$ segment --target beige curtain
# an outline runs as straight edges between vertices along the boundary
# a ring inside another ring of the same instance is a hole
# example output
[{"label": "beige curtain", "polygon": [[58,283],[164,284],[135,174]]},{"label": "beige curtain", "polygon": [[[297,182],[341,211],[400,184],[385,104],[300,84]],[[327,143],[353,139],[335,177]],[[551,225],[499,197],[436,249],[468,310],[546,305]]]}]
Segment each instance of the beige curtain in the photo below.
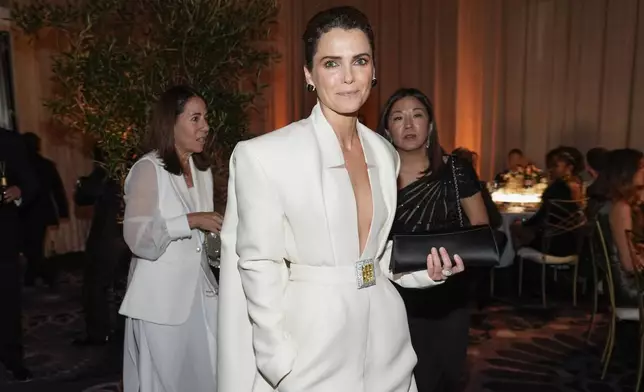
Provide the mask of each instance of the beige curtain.
[{"label": "beige curtain", "polygon": [[[389,0],[283,0],[276,44],[283,56],[269,77],[271,87],[259,103],[260,111],[253,124],[254,133],[267,132],[308,115],[315,96],[306,92],[302,72],[303,61],[301,35],[307,20],[317,11],[335,5],[354,5],[365,11],[373,23],[377,38],[376,47],[378,84],[363,111],[368,126],[376,128],[380,107],[393,91],[402,86],[418,87],[433,98],[442,145],[448,150],[460,145],[480,152],[480,170],[482,178],[489,178],[502,167],[508,149],[520,147],[540,165],[547,150],[562,143],[574,145],[584,151],[598,145],[613,148],[629,146],[644,149],[644,0],[401,0],[397,2]],[[49,51],[46,41],[33,48],[26,40],[14,35],[13,48],[18,123],[20,130],[38,132],[45,142],[45,155],[56,161],[70,196],[77,177],[89,172],[92,162],[82,153],[81,142],[70,140],[52,129],[41,101],[49,92]],[[89,215],[72,207],[73,219],[62,224],[51,238],[58,252],[82,249],[89,224]]]},{"label": "beige curtain", "polygon": [[560,144],[574,145],[584,152],[594,146],[644,148],[644,0],[403,0],[396,2],[385,0],[322,0],[315,2],[300,0],[283,0],[277,43],[284,56],[272,75],[272,87],[265,99],[264,120],[255,124],[255,132],[266,132],[306,116],[314,102],[314,95],[306,92],[301,69],[303,62],[301,34],[308,19],[317,11],[332,6],[349,4],[361,8],[368,16],[375,28],[378,84],[363,111],[368,125],[375,129],[380,108],[389,95],[400,86],[418,87],[431,96],[435,104],[440,140],[447,150],[463,145],[480,153],[480,170],[482,178],[489,178],[502,167],[509,148],[521,148],[537,163],[542,164],[547,151]]}]

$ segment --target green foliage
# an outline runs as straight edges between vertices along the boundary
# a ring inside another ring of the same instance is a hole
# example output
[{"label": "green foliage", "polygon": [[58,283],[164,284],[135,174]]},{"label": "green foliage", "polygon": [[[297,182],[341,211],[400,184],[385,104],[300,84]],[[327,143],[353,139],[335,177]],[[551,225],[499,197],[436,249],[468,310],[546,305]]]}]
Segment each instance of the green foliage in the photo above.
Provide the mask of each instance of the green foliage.
[{"label": "green foliage", "polygon": [[107,170],[113,178],[123,179],[139,150],[140,138],[146,127],[149,104],[170,85],[182,83],[192,85],[203,93],[207,101],[212,135],[208,145],[213,150],[213,165],[217,171],[225,165],[234,145],[245,136],[248,126],[248,111],[264,87],[260,80],[261,75],[279,55],[270,47],[271,30],[278,13],[277,0],[68,0],[56,2],[37,0],[24,4],[13,4],[11,15],[16,27],[35,38],[43,34],[62,34],[62,44],[53,60],[54,95],[44,103],[52,111],[53,119],[67,129],[84,133],[95,139],[105,152]]}]

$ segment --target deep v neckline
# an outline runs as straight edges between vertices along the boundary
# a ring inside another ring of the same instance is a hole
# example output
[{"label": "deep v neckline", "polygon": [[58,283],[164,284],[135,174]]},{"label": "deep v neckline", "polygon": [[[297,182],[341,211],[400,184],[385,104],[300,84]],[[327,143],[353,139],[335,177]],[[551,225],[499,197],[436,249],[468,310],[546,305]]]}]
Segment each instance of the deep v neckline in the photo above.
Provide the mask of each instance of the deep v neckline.
[{"label": "deep v neckline", "polygon": [[365,259],[365,252],[367,249],[371,240],[375,216],[375,198],[372,177],[371,179],[372,174],[369,166],[369,162],[367,162],[366,153],[364,147],[364,143],[358,130],[358,139],[362,153],[362,160],[364,163],[367,174],[367,181],[369,188],[369,192],[371,200],[371,216],[366,239],[363,247],[360,241],[360,217],[358,203],[358,199],[356,194],[356,190],[352,181],[346,159],[343,151],[342,153],[344,161],[344,168],[349,181],[355,207],[355,212],[356,224],[355,228],[358,241],[358,252],[359,260]]}]

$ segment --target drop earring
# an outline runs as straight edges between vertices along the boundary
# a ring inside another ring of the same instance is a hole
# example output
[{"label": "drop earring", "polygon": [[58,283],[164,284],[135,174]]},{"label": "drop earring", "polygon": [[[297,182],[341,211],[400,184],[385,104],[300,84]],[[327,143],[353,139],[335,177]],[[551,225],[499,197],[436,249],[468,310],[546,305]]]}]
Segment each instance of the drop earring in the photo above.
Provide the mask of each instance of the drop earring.
[{"label": "drop earring", "polygon": [[307,84],[307,91],[312,92],[314,92],[316,90],[315,86],[311,84]]},{"label": "drop earring", "polygon": [[378,82],[377,80],[378,79],[374,77],[371,82],[371,86],[374,87],[376,86]]}]

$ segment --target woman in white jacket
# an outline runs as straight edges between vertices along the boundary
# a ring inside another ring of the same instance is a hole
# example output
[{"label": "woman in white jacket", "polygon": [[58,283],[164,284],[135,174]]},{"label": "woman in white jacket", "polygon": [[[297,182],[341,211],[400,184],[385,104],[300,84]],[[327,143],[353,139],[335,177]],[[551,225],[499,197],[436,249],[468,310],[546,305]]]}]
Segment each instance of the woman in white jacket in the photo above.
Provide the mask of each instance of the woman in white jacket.
[{"label": "woman in white jacket", "polygon": [[147,153],[130,170],[125,183],[125,200],[124,237],[133,254],[128,288],[119,313],[127,316],[126,325],[123,380],[125,392],[159,392],[216,391],[216,336],[217,284],[209,267],[203,245],[205,232],[220,232],[222,217],[213,211],[213,185],[207,151],[203,151],[210,132],[206,117],[207,108],[204,99],[193,89],[183,86],[175,86],[163,93],[154,107],[146,143]]},{"label": "woman in white jacket", "polygon": [[390,249],[387,239],[396,209],[396,180],[400,164],[397,153],[387,141],[358,122],[357,115],[375,83],[373,32],[366,17],[354,7],[338,7],[321,12],[311,19],[304,34],[305,74],[308,91],[317,92],[318,102],[310,117],[238,145],[231,160],[227,210],[222,235],[222,253],[218,342],[218,392],[256,392],[277,390],[281,392],[405,392],[417,390],[412,375],[416,357],[411,345],[404,304],[388,278],[406,287],[428,287],[465,268],[456,255],[453,263],[446,251],[434,249],[427,259],[427,270],[393,277],[389,268]]}]

